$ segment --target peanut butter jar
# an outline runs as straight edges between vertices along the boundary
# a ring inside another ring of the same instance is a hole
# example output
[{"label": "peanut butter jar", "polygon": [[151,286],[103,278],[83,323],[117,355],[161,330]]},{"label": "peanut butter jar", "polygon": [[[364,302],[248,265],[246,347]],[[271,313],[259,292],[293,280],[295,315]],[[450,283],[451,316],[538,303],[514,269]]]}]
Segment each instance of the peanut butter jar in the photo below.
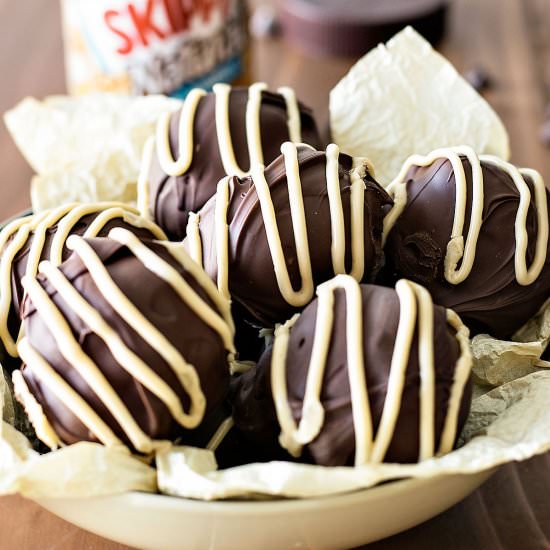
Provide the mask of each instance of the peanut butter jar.
[{"label": "peanut butter jar", "polygon": [[217,82],[246,82],[247,12],[244,0],[96,0],[61,0],[65,51],[66,80],[69,92],[74,95],[105,91],[118,92],[140,95],[161,93],[183,98],[191,88],[200,87],[207,89]]}]

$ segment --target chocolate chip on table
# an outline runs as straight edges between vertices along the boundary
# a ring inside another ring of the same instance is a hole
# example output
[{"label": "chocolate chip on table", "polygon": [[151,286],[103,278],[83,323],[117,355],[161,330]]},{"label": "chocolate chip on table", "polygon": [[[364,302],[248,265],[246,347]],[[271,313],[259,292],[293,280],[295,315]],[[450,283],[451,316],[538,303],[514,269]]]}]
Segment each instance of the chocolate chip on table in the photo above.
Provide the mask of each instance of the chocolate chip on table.
[{"label": "chocolate chip on table", "polygon": [[492,82],[490,77],[488,73],[484,68],[480,67],[472,67],[464,72],[463,76],[467,81],[476,91],[480,92],[488,89],[492,86]]},{"label": "chocolate chip on table", "polygon": [[259,5],[253,12],[250,19],[249,27],[251,35],[257,38],[273,38],[280,34],[280,25],[275,7],[268,5]]},{"label": "chocolate chip on table", "polygon": [[541,126],[540,130],[539,135],[540,142],[544,145],[548,147],[550,147],[550,118],[547,117],[545,121]]}]

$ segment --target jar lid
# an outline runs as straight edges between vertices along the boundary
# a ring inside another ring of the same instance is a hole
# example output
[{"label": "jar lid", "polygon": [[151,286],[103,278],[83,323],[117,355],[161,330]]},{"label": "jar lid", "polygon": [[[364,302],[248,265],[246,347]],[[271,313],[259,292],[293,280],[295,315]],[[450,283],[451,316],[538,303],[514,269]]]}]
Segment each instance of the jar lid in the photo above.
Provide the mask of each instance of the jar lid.
[{"label": "jar lid", "polygon": [[448,0],[279,0],[279,10],[283,33],[288,40],[314,55],[360,56],[381,42],[385,42],[405,26],[410,24],[429,41],[435,43],[443,37]]}]

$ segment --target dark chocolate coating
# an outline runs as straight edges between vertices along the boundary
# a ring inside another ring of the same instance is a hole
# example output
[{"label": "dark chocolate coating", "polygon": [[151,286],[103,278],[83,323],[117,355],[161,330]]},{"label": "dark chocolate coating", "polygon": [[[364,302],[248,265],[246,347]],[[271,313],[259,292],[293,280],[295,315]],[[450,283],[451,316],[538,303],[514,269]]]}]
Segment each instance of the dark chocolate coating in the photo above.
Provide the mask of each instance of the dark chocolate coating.
[{"label": "dark chocolate coating", "polygon": [[[150,271],[121,244],[106,238],[86,239],[99,256],[114,281],[129,299],[167,338],[191,365],[197,370],[207,402],[206,417],[215,413],[226,397],[229,385],[229,371],[226,351],[219,335],[199,318],[168,284]],[[66,318],[85,353],[91,357],[122,399],[144,432],[152,438],[174,440],[181,436],[184,442],[189,432],[176,423],[166,406],[120,366],[101,339],[89,329],[43,277],[39,276],[39,281]],[[167,382],[180,398],[186,411],[189,406],[188,396],[172,370],[160,355],[149,346],[142,337],[129,326],[98,290],[79,257],[74,253],[60,268],[72,284],[118,333],[126,345]],[[25,297],[22,310],[25,330],[30,343],[71,386],[78,392],[125,443],[130,444],[124,433],[105,406],[91,390],[75,369],[64,360],[48,327],[29,299]],[[96,441],[94,436],[58,398],[34,375],[31,367],[24,365],[22,371],[29,388],[42,406],[48,419],[63,442],[69,444],[81,441]],[[147,246],[178,270],[189,284],[210,306],[215,308],[198,282],[181,267],[162,245],[148,240]]]},{"label": "dark chocolate coating", "polygon": [[241,361],[250,361],[257,362],[261,355],[265,349],[265,338],[260,335],[261,329],[244,320],[243,314],[238,304],[232,303],[232,315],[235,326],[235,335],[234,342],[237,352],[237,359]]},{"label": "dark chocolate coating", "polygon": [[[261,362],[255,367],[245,373],[232,378],[230,386],[229,400],[233,407],[233,418],[235,425],[226,438],[230,443],[227,447],[235,446],[240,448],[240,455],[225,448],[220,448],[219,453],[221,461],[235,465],[257,462],[267,462],[275,460],[291,461],[296,460],[277,442],[280,431],[271,393],[269,361],[262,355]],[[271,345],[263,355],[271,357]],[[302,456],[301,461],[309,461]]]},{"label": "dark chocolate coating", "polygon": [[[346,305],[344,290],[336,290],[334,305],[334,322],[321,395],[321,401],[325,410],[324,424],[319,434],[304,450],[305,460],[328,466],[353,465],[355,451],[355,439],[347,364]],[[376,435],[383,410],[399,318],[399,299],[394,289],[371,285],[361,285],[363,312],[363,343],[364,365],[374,431]],[[270,383],[271,347],[263,355],[256,369],[248,372],[235,382],[232,397],[236,427],[248,441],[254,441],[262,453],[281,453],[276,442],[280,431],[275,413]],[[401,406],[395,431],[384,460],[388,462],[410,463],[418,461],[419,447],[419,393],[420,385],[417,332],[415,332],[408,363]],[[460,351],[454,329],[447,324],[445,308],[435,305],[434,310],[434,353],[436,374],[435,409],[435,450],[437,451],[447,410],[448,400]],[[304,310],[291,332],[286,363],[286,374],[289,402],[295,421],[299,423],[313,341],[317,310],[317,299]],[[458,437],[467,417],[471,399],[471,383],[466,388],[462,398],[457,433]]]},{"label": "dark chocolate coating", "polygon": [[[185,233],[189,212],[198,212],[215,193],[218,181],[226,175],[221,159],[216,131],[215,112],[215,93],[209,93],[200,100],[196,114],[194,128],[194,149],[192,162],[187,172],[180,176],[168,176],[161,167],[155,154],[149,176],[150,195],[149,207],[154,219],[165,231],[171,240],[183,240]],[[270,164],[280,153],[281,144],[290,139],[287,123],[288,117],[284,98],[279,94],[263,91],[260,115],[261,139],[265,165]],[[229,112],[230,130],[236,161],[242,170],[248,170],[250,165],[246,135],[245,115],[248,98],[248,88],[232,88],[229,100]],[[302,141],[319,148],[322,144],[311,110],[299,103],[301,117]],[[180,115],[179,111],[172,115],[170,126],[170,145],[173,158],[179,158],[179,138],[178,134]]]},{"label": "dark chocolate coating", "polygon": [[[431,292],[434,302],[455,310],[470,328],[472,334],[487,333],[498,338],[508,338],[537,312],[550,293],[550,254],[541,273],[532,285],[520,286],[515,279],[514,255],[516,245],[514,226],[519,203],[519,192],[510,176],[498,168],[482,163],[484,186],[483,220],[472,270],[464,282],[454,285],[447,282],[444,276],[444,260],[451,233],[455,206],[455,178],[450,162],[444,158],[425,168],[413,167],[407,176],[407,206],[389,235],[385,249],[387,266],[380,280],[387,284],[403,277],[419,282]],[[525,178],[531,192],[532,199],[527,220],[528,245],[527,266],[531,264],[534,255],[537,232],[536,210],[533,185],[529,178]],[[467,235],[471,212],[472,174],[469,162],[464,158],[463,163],[467,181],[467,208],[463,235]]]},{"label": "dark chocolate coating", "polygon": [[[34,238],[34,232],[31,232],[23,248],[18,252],[13,261],[13,266],[11,274],[13,303],[15,312],[19,312],[21,301],[23,297],[23,288],[21,282],[27,268],[29,252]],[[106,237],[111,229],[121,227],[130,231],[142,240],[155,238],[153,234],[147,229],[134,226],[125,222],[122,218],[116,218],[109,221],[98,233],[98,237]],[[97,212],[82,217],[74,226],[70,231],[70,235],[83,235],[89,226],[101,212]],[[40,258],[40,260],[48,260],[50,255],[50,249],[58,227],[57,223],[46,231],[45,239]],[[66,260],[71,252],[64,246],[62,253],[62,259]]]},{"label": "dark chocolate coating", "polygon": [[[288,304],[279,290],[258,197],[251,177],[240,179],[235,177],[230,180],[230,204],[227,219],[229,227],[229,290],[233,301],[239,304],[247,321],[260,326],[269,327],[284,321],[301,308],[296,308]],[[332,237],[330,212],[326,178],[326,154],[303,147],[298,147],[298,156],[313,277],[315,285],[330,279],[334,276],[331,252]],[[270,189],[283,249],[293,288],[298,289],[301,285],[290,207],[284,160],[282,154],[265,169],[265,177]],[[363,281],[369,282],[373,280],[382,262],[381,233],[385,206],[391,204],[391,199],[367,171],[364,181],[366,186],[364,202],[364,222],[365,268]],[[217,280],[217,260],[215,236],[215,207],[217,198],[213,197],[200,212],[200,230],[203,248],[203,263],[207,272],[213,279]],[[350,172],[352,165],[352,158],[342,153],[339,158],[340,187],[344,214],[346,249],[346,269],[351,270]]]},{"label": "dark chocolate coating", "polygon": [[[14,258],[12,265],[11,280],[12,304],[8,316],[8,326],[13,339],[17,337],[21,323],[20,314],[21,303],[24,293],[21,281],[26,271],[30,249],[35,235],[32,231],[24,245]],[[141,239],[150,239],[155,237],[148,229],[132,226],[119,217],[109,221],[99,233],[100,237],[106,236],[110,230],[116,227],[122,227],[129,230]],[[101,212],[97,212],[82,217],[73,227],[69,234],[82,235],[90,225]],[[46,231],[44,245],[40,257],[40,261],[49,259],[51,245],[59,224],[55,224]],[[11,371],[21,365],[19,359],[11,357],[0,344],[0,358],[4,367]],[[70,252],[65,246],[62,252],[63,261],[69,256]],[[13,237],[8,242],[8,246],[11,241]],[[4,252],[5,248],[0,253]]]}]

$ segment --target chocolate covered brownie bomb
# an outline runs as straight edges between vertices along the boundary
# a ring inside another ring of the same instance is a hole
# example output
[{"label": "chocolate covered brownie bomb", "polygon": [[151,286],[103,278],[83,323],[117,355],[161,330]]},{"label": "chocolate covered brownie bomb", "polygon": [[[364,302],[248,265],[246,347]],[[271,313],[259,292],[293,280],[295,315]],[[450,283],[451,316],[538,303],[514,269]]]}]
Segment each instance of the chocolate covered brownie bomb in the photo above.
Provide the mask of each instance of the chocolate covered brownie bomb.
[{"label": "chocolate covered brownie bomb", "polygon": [[426,286],[436,303],[454,309],[475,334],[485,332],[499,338],[508,338],[538,311],[550,294],[550,259],[548,253],[548,208],[549,196],[541,176],[535,170],[518,168],[493,156],[477,155],[468,146],[437,150],[426,156],[416,155],[408,159],[389,191],[396,203],[385,221],[386,244],[385,249],[387,266],[380,281],[389,284],[401,277],[409,278]]},{"label": "chocolate covered brownie bomb", "polygon": [[239,305],[245,319],[259,326],[270,327],[285,320],[308,304],[313,299],[315,286],[339,273],[349,273],[359,281],[372,281],[380,266],[382,258],[381,240],[384,208],[392,203],[389,196],[373,179],[372,168],[366,159],[356,159],[340,153],[337,145],[331,144],[324,153],[288,142],[282,145],[282,155],[265,168],[260,165],[254,167],[251,175],[244,178],[228,177],[220,181],[216,194],[197,215],[191,215],[185,244],[193,257],[217,283],[222,294]]},{"label": "chocolate covered brownie bomb", "polygon": [[125,227],[142,239],[166,239],[164,232],[155,224],[138,215],[137,210],[126,204],[106,202],[86,204],[70,203],[51,210],[16,219],[4,227],[0,233],[0,337],[3,347],[11,357],[17,357],[16,340],[20,326],[19,312],[24,291],[20,280],[26,275],[32,277],[36,275],[40,261],[47,259],[58,265],[69,256],[69,251],[65,245],[67,238],[74,234],[89,237],[106,236],[113,227]]},{"label": "chocolate covered brownie bomb", "polygon": [[51,448],[83,441],[99,442],[108,446],[126,446],[141,453],[149,453],[178,438],[185,443],[205,423],[222,408],[229,386],[229,362],[233,354],[233,326],[228,302],[221,296],[203,270],[190,259],[180,245],[157,241],[141,241],[128,230],[116,228],[105,238],[70,237],[66,245],[74,253],[59,268],[50,262],[41,262],[37,278],[25,277],[23,283],[27,294],[22,307],[25,335],[17,347],[25,366],[13,374],[15,394],[24,406],[39,438]]},{"label": "chocolate covered brownie bomb", "polygon": [[216,191],[217,182],[225,175],[245,176],[253,163],[268,164],[278,156],[281,144],[286,141],[303,142],[319,148],[321,141],[311,111],[296,100],[294,92],[290,87],[279,88],[277,93],[268,92],[266,84],[257,83],[247,88],[232,88],[226,84],[215,84],[211,93],[196,88],[189,93],[181,110],[176,113],[163,115],[159,120],[155,137],[150,139],[145,148],[142,172],[138,186],[138,205],[143,214],[152,218],[164,229],[172,240],[180,240],[184,238],[189,213],[198,211]]},{"label": "chocolate covered brownie bomb", "polygon": [[411,463],[451,451],[468,415],[471,397],[470,377],[471,359],[467,329],[454,312],[432,304],[429,293],[417,284],[404,280],[399,281],[395,289],[357,283],[352,277],[341,275],[317,287],[318,298],[301,313],[275,330],[273,346],[262,357],[256,369],[250,370],[235,381],[232,397],[236,430],[252,447],[259,446],[259,454],[273,453],[271,458],[280,458],[277,442],[294,457],[326,466],[360,465],[384,462]]}]

